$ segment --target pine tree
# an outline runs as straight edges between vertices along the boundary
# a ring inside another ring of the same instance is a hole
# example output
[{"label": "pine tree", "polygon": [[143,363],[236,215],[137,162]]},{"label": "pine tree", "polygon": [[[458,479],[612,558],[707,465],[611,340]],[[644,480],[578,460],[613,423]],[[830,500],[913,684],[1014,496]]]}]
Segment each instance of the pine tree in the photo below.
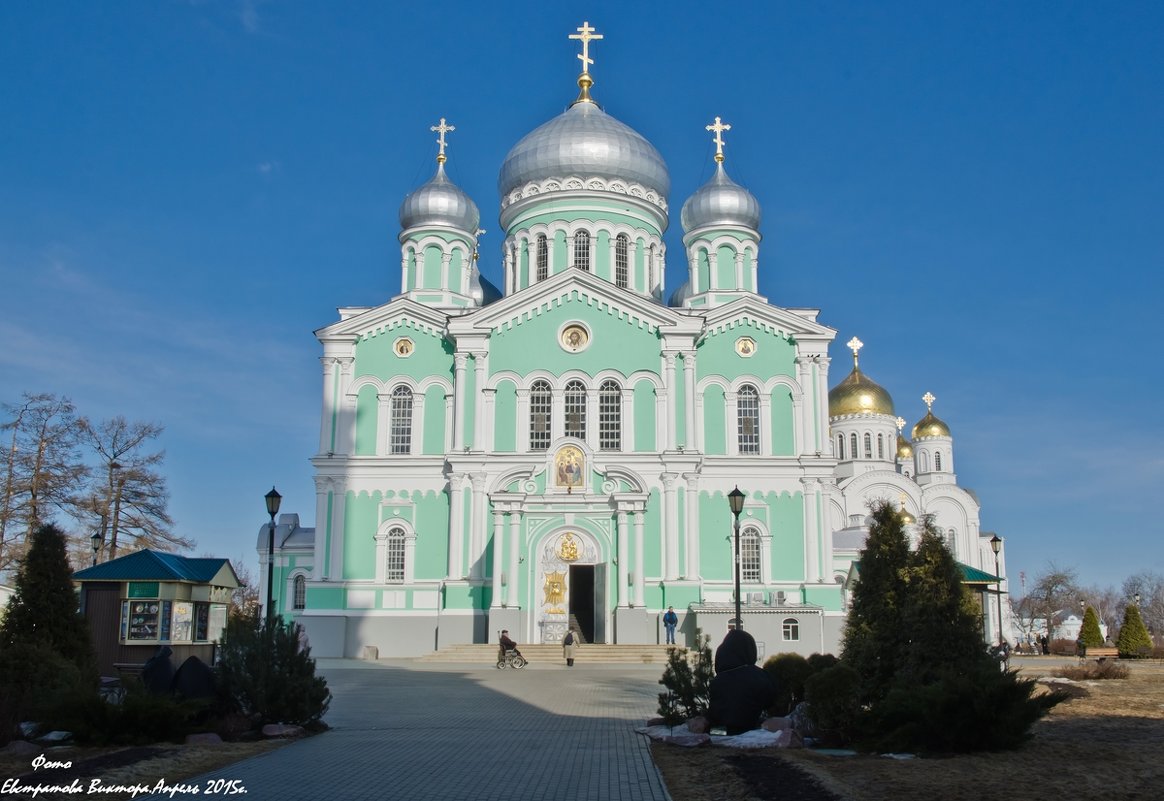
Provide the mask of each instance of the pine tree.
[{"label": "pine tree", "polygon": [[859,577],[854,590],[842,646],[843,661],[857,672],[860,678],[860,695],[864,701],[875,701],[886,694],[900,666],[901,657],[907,644],[907,630],[903,619],[908,590],[909,549],[901,516],[892,504],[883,500],[872,507],[872,522],[865,547],[860,556]]},{"label": "pine tree", "polygon": [[1146,656],[1151,653],[1153,643],[1140,614],[1139,609],[1135,604],[1130,604],[1126,607],[1125,614],[1116,645],[1121,658],[1137,658]]},{"label": "pine tree", "polygon": [[1099,618],[1093,607],[1087,606],[1084,616],[1080,633],[1080,637],[1085,647],[1098,647],[1104,645],[1104,639],[1099,626]]}]

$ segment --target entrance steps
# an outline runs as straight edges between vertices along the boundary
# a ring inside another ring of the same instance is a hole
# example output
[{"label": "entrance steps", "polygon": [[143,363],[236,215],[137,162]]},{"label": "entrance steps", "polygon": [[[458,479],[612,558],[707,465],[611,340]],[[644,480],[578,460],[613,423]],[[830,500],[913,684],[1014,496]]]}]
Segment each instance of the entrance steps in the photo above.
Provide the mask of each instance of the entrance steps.
[{"label": "entrance steps", "polygon": [[[667,649],[672,646],[644,644],[591,644],[579,644],[576,649],[575,664],[656,664],[663,667],[667,661]],[[433,663],[459,663],[496,664],[498,647],[494,644],[455,644],[418,658],[419,661]],[[539,664],[558,662],[564,664],[563,650],[561,644],[528,644],[518,643],[518,649],[529,662]]]}]

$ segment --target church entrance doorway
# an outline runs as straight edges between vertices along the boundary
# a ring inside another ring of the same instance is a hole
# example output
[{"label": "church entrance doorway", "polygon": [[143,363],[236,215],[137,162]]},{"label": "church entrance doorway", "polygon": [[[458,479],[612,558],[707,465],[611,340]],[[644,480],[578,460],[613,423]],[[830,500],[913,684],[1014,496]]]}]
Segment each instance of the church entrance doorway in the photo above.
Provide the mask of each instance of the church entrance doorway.
[{"label": "church entrance doorway", "polygon": [[569,570],[569,615],[581,632],[585,642],[592,643],[597,641],[595,627],[596,610],[595,581],[595,565],[570,565]]}]

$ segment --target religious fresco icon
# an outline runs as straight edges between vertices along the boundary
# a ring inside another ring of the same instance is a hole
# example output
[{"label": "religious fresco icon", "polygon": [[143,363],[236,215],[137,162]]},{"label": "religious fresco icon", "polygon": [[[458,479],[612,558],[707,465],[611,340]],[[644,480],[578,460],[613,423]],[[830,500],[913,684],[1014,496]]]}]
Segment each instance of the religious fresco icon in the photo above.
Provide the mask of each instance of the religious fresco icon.
[{"label": "religious fresco icon", "polygon": [[552,613],[562,613],[563,610],[559,608],[565,601],[565,572],[552,572],[545,575],[544,593],[545,593],[544,605],[551,607],[547,612]]},{"label": "religious fresco icon", "polygon": [[741,337],[736,342],[736,350],[739,355],[746,358],[752,356],[756,350],[756,343],[751,337]]},{"label": "religious fresco icon", "polygon": [[578,544],[571,532],[564,533],[559,541],[557,550],[559,558],[567,562],[579,560],[580,554]]},{"label": "religious fresco icon", "polygon": [[414,349],[414,344],[410,338],[402,337],[395,342],[394,347],[395,353],[402,358],[406,358],[411,355]]},{"label": "religious fresco icon", "polygon": [[573,353],[578,352],[586,348],[589,342],[589,333],[583,326],[576,324],[572,324],[563,329],[560,338],[561,346],[566,350]]},{"label": "religious fresco icon", "polygon": [[568,445],[561,448],[555,456],[555,486],[570,488],[583,486],[584,455],[577,446]]}]

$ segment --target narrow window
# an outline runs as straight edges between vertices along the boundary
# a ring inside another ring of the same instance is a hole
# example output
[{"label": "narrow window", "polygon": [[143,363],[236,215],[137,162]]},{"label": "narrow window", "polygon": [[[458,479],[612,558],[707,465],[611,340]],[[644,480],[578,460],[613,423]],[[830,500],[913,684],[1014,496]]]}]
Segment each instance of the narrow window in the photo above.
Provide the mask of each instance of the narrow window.
[{"label": "narrow window", "polygon": [[621,451],[621,417],[622,395],[620,386],[614,381],[606,381],[600,386],[599,403],[599,444],[600,450],[613,451]]},{"label": "narrow window", "polygon": [[530,451],[548,450],[551,438],[551,421],[552,397],[550,385],[545,381],[537,381],[532,386],[530,392]]},{"label": "narrow window", "polygon": [[744,385],[739,391],[737,398],[738,420],[738,449],[740,454],[760,454],[760,444],[759,398],[757,390],[752,385]]},{"label": "narrow window", "polygon": [[783,639],[786,641],[799,641],[799,625],[797,619],[793,618],[786,618],[783,622],[782,627]]},{"label": "narrow window", "polygon": [[757,583],[761,582],[760,541],[758,531],[754,528],[747,528],[740,534],[740,559],[741,581],[746,582]]},{"label": "narrow window", "polygon": [[877,455],[878,459],[884,459],[884,439],[883,435],[879,433],[877,436]]},{"label": "narrow window", "polygon": [[837,457],[840,461],[844,459],[844,435],[838,435],[837,444]]},{"label": "narrow window", "polygon": [[390,454],[409,454],[411,449],[412,417],[412,392],[407,386],[399,385],[392,391],[390,406]]},{"label": "narrow window", "polygon": [[405,533],[403,529],[398,527],[394,527],[389,530],[386,542],[385,580],[389,582],[403,582],[405,575]]},{"label": "narrow window", "polygon": [[940,451],[935,451],[934,456],[934,461],[935,471],[942,471],[941,456]]},{"label": "narrow window", "polygon": [[542,234],[537,237],[536,252],[536,277],[538,281],[545,280],[548,276],[548,244],[546,235]]},{"label": "narrow window", "polygon": [[590,234],[586,231],[578,231],[574,237],[574,267],[588,271],[590,270]]},{"label": "narrow window", "polygon": [[956,531],[953,527],[947,530],[947,543],[949,550],[953,553],[955,552],[956,544]]},{"label": "narrow window", "polygon": [[586,391],[584,385],[579,381],[571,381],[566,385],[564,394],[565,408],[565,435],[585,440],[586,432]]},{"label": "narrow window", "polygon": [[615,282],[618,287],[627,288],[629,279],[628,258],[628,239],[625,234],[621,234],[616,237],[615,258]]},{"label": "narrow window", "polygon": [[872,459],[872,453],[871,436],[869,433],[865,433],[863,438],[864,448],[864,459]]},{"label": "narrow window", "polygon": [[856,433],[852,433],[850,436],[850,458],[856,460],[859,453],[858,446],[858,439]]},{"label": "narrow window", "polygon": [[293,608],[296,610],[301,610],[305,608],[306,585],[306,578],[302,575],[298,575],[294,577],[293,590]]}]

